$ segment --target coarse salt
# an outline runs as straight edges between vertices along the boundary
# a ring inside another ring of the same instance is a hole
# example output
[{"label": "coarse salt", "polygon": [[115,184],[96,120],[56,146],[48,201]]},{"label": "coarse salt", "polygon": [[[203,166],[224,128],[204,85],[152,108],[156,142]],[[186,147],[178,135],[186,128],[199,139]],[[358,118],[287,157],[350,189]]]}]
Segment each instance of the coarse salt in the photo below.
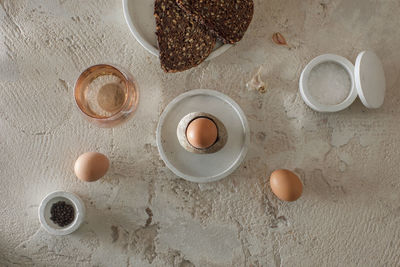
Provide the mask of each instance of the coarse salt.
[{"label": "coarse salt", "polygon": [[319,103],[325,105],[336,105],[341,103],[349,96],[351,89],[351,80],[349,75],[345,68],[338,64],[333,62],[326,62],[318,65],[312,69],[309,76],[308,83],[309,92],[312,98]]}]

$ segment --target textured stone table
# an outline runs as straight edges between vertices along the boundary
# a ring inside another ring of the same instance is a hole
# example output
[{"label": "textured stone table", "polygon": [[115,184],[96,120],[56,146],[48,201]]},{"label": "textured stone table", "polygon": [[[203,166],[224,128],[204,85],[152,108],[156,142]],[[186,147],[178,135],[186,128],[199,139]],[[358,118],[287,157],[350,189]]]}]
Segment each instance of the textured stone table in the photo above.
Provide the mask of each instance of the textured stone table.
[{"label": "textured stone table", "polygon": [[[221,56],[194,69],[180,74],[165,74],[160,70],[158,59],[145,51],[134,39],[124,21],[121,0],[0,0],[0,266],[283,266],[392,266],[400,264],[400,134],[400,25],[398,0],[320,0],[257,0],[254,19],[244,40]],[[212,184],[199,185],[179,179],[167,169],[160,159],[155,144],[155,130],[159,116],[169,101],[185,91],[199,88],[215,89],[228,94],[241,105],[250,120],[252,144],[248,156],[240,168],[228,178]],[[358,53],[365,49],[375,50],[382,59],[387,77],[387,91],[385,105],[380,110],[367,110],[358,99],[348,110],[333,114],[318,114],[305,106],[298,92],[298,79],[302,69],[309,60],[323,53],[336,53],[354,61]],[[116,63],[129,69],[137,77],[141,94],[140,107],[132,120],[116,129],[98,129],[83,120],[74,105],[72,95],[73,85],[80,72],[90,65],[103,62]],[[45,194],[58,189],[75,192],[86,202],[87,218],[81,228],[74,234],[64,237],[49,236],[40,226],[37,216],[38,205]],[[274,197],[267,186],[267,177],[275,168],[289,168],[300,174],[305,186],[303,198],[294,203],[282,203]],[[113,162],[107,177],[95,183],[83,183],[74,178],[73,163],[79,154],[93,150],[107,154]],[[265,94],[247,90],[244,85],[261,64],[270,87]],[[271,40],[273,32],[281,32],[290,44],[290,48],[275,45]]]}]

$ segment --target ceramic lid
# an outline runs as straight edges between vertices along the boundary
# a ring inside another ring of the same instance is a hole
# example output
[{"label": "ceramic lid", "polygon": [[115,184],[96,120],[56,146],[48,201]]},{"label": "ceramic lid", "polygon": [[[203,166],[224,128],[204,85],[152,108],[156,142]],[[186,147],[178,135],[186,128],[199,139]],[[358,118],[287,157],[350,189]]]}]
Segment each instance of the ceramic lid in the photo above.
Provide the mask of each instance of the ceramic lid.
[{"label": "ceramic lid", "polygon": [[364,51],[359,54],[356,60],[355,67],[355,85],[359,96],[363,104],[368,108],[378,108],[382,106],[384,100],[386,85],[385,77],[383,67],[381,62],[377,55],[373,52],[369,51]]}]

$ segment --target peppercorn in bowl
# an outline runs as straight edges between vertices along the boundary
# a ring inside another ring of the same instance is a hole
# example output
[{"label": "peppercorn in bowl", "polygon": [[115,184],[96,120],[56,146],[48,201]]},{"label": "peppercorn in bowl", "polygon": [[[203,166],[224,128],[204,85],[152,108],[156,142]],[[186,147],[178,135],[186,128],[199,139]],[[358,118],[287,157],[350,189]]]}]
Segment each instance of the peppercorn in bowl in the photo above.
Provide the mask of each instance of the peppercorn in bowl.
[{"label": "peppercorn in bowl", "polygon": [[61,191],[57,191],[47,195],[42,201],[39,207],[38,213],[40,222],[46,231],[54,235],[67,235],[77,230],[82,223],[84,219],[85,215],[85,208],[84,204],[80,198],[74,194],[69,192]]}]

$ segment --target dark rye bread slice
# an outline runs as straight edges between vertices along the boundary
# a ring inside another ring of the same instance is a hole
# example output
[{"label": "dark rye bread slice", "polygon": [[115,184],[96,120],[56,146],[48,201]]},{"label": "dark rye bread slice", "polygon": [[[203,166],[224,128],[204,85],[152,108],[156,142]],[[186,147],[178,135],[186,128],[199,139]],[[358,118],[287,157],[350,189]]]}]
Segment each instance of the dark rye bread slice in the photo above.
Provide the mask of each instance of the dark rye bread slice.
[{"label": "dark rye bread slice", "polygon": [[179,72],[189,69],[198,65],[206,59],[212,51],[216,43],[216,38],[202,25],[196,22],[189,15],[179,8],[174,0],[156,0],[155,3],[154,15],[156,20],[156,33],[159,47],[161,66],[165,72]]},{"label": "dark rye bread slice", "polygon": [[225,43],[234,44],[242,39],[252,19],[254,10],[254,5],[253,0],[176,0],[179,6],[194,18],[205,26],[219,37]]}]

